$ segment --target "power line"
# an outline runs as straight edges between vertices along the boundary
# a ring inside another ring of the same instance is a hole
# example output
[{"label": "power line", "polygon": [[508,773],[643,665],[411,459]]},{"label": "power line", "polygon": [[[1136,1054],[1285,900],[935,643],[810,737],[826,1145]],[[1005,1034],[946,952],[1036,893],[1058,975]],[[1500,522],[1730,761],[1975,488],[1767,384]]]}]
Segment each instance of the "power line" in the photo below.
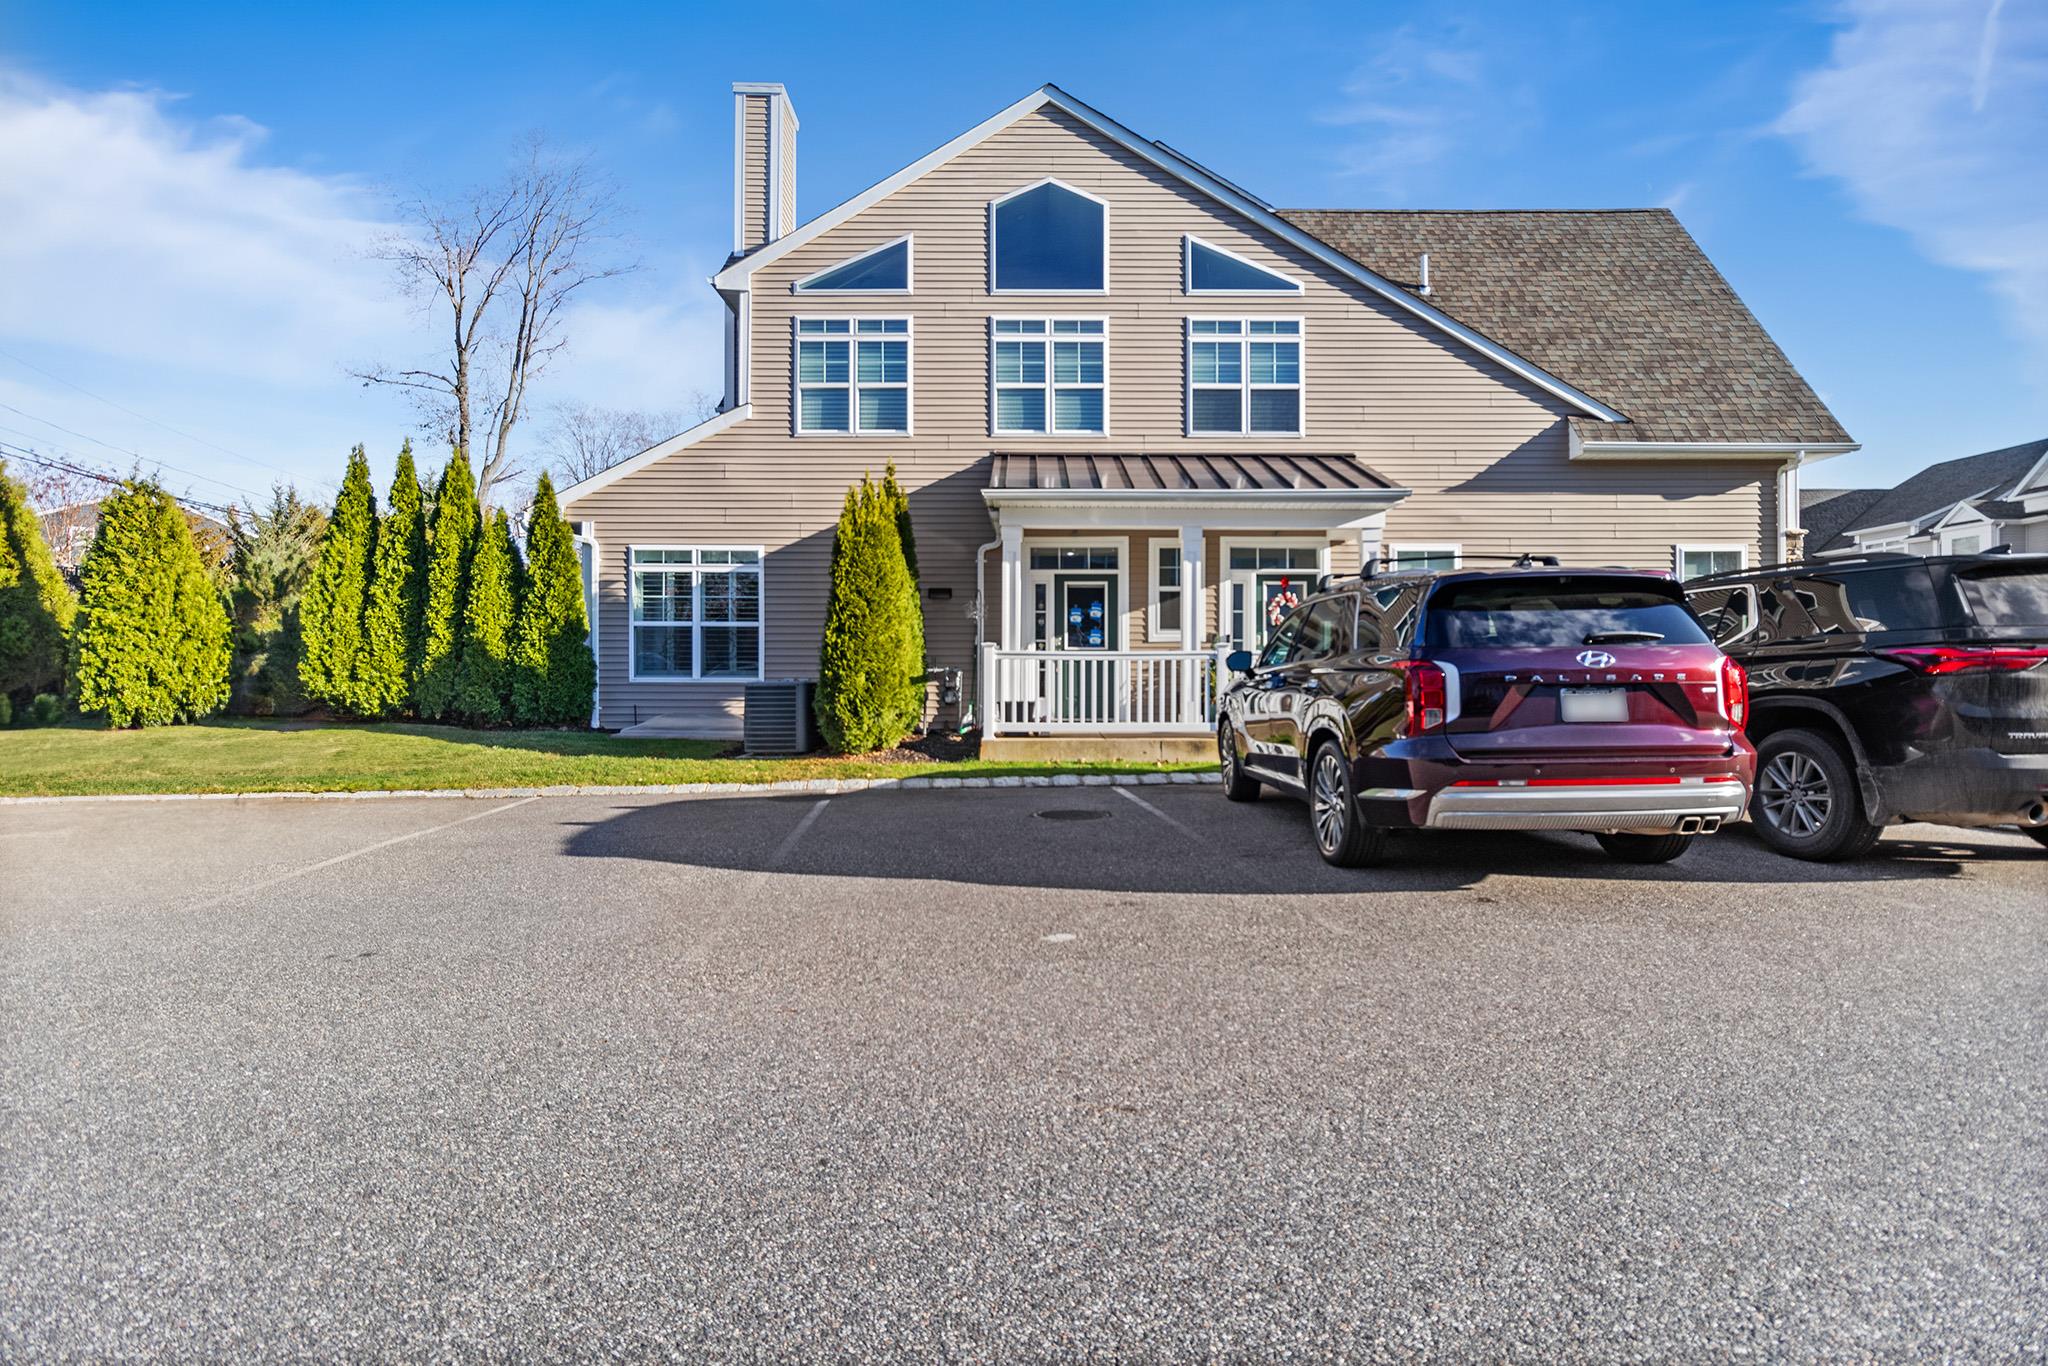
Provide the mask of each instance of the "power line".
[{"label": "power line", "polygon": [[[94,481],[109,486],[118,487],[127,482],[118,476],[65,461],[55,460],[12,442],[0,441],[0,452],[37,465]],[[180,497],[174,495],[174,500],[183,505],[228,517],[234,515],[236,509],[186,496]]]},{"label": "power line", "polygon": [[258,500],[262,496],[247,488],[204,474],[177,466],[134,450],[118,446],[0,401],[0,407],[74,437],[122,454],[240,493],[253,500]]},{"label": "power line", "polygon": [[182,438],[249,464],[268,469],[294,479],[298,477],[293,471],[243,454],[178,429],[99,394],[4,349],[0,349],[0,355],[82,394],[137,419],[148,423]]}]

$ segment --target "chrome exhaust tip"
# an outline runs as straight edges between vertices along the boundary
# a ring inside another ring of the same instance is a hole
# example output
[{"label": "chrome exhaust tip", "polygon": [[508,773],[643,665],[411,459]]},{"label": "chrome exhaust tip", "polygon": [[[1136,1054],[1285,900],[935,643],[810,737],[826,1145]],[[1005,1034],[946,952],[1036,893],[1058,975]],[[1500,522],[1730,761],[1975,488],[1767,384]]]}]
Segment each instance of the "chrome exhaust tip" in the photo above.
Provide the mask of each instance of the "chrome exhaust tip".
[{"label": "chrome exhaust tip", "polygon": [[1693,835],[1701,832],[1702,821],[1701,817],[1690,816],[1680,819],[1677,828],[1677,833],[1684,835]]},{"label": "chrome exhaust tip", "polygon": [[2048,824],[2048,801],[2037,801],[2022,809],[2019,815],[2019,821],[2024,827],[2040,827]]},{"label": "chrome exhaust tip", "polygon": [[1717,832],[1721,825],[1723,819],[1718,816],[1703,817],[1700,827],[1700,834],[1712,834]]}]

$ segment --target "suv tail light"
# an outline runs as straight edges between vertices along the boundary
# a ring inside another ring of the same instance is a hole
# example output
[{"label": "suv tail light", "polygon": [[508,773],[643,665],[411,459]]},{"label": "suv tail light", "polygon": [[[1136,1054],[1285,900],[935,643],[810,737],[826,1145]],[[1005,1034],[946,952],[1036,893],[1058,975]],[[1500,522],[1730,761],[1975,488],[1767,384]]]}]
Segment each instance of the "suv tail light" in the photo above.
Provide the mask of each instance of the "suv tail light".
[{"label": "suv tail light", "polygon": [[1926,675],[1942,675],[1975,671],[2013,672],[2027,670],[2048,661],[2048,649],[2033,647],[1964,647],[1930,646],[1877,651],[1879,655]]},{"label": "suv tail light", "polygon": [[1444,724],[1446,713],[1446,675],[1438,665],[1427,661],[1407,661],[1402,664],[1406,707],[1406,735],[1415,736],[1439,728]]},{"label": "suv tail light", "polygon": [[1724,657],[1722,661],[1721,712],[1737,732],[1742,732],[1746,727],[1749,710],[1749,683],[1745,669],[1735,659]]}]

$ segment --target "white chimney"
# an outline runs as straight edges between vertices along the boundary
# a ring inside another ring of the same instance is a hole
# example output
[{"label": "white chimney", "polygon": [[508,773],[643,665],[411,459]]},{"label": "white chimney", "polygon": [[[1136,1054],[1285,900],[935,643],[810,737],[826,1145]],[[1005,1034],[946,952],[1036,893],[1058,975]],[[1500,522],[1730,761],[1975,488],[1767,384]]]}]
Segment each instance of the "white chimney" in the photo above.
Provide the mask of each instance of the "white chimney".
[{"label": "white chimney", "polygon": [[795,164],[798,121],[785,88],[780,83],[738,82],[732,87],[735,95],[733,242],[734,255],[743,254],[784,236],[795,227]]}]

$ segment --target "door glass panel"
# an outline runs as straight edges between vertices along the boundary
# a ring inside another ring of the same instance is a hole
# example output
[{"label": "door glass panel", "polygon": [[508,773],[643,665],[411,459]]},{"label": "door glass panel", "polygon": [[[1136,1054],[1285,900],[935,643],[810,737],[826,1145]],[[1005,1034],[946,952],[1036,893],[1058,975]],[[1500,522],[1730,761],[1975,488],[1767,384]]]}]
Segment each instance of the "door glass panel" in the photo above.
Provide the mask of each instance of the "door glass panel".
[{"label": "door glass panel", "polygon": [[1064,585],[1062,590],[1064,642],[1067,649],[1101,650],[1111,648],[1111,624],[1108,618],[1108,593],[1106,584],[1095,582],[1072,582]]}]

